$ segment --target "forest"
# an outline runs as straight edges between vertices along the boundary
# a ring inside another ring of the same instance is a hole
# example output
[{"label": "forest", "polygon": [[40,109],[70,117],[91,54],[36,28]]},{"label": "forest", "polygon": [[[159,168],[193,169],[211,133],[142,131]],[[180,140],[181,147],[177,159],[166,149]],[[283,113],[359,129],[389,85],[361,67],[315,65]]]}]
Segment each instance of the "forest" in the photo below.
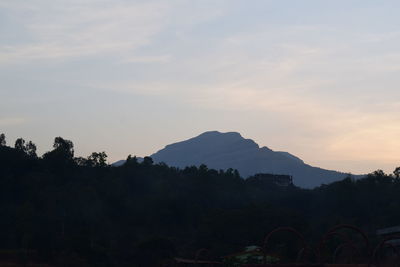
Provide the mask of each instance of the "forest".
[{"label": "forest", "polygon": [[[279,226],[290,226],[301,232],[310,243],[315,243],[326,230],[340,223],[356,225],[373,238],[377,229],[400,225],[400,167],[390,175],[378,170],[360,179],[348,177],[343,180],[309,190],[299,188],[291,184],[284,186],[275,183],[265,175],[243,179],[235,169],[219,170],[208,169],[205,165],[180,169],[161,164],[154,164],[150,156],[139,162],[135,156],[128,156],[125,164],[119,167],[109,166],[106,152],[95,152],[85,158],[75,157],[73,142],[59,137],[55,138],[52,150],[38,156],[33,142],[18,138],[13,146],[7,146],[5,134],[0,134],[0,259],[14,256],[22,260],[29,257],[51,264],[69,266],[157,266],[163,260],[174,257],[193,258],[196,251],[201,248],[208,249],[215,259],[243,250],[245,246],[260,245],[268,232]],[[290,247],[287,247],[284,255],[290,256]]]}]

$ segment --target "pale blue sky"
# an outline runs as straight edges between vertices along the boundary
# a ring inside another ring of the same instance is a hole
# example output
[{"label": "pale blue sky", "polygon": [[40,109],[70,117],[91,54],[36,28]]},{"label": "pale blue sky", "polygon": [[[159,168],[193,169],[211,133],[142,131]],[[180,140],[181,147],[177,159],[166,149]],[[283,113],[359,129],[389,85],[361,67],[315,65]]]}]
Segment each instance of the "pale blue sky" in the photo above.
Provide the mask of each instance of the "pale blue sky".
[{"label": "pale blue sky", "polygon": [[35,141],[41,152],[49,150],[55,135],[73,140],[78,155],[86,156],[93,151],[106,151],[111,161],[124,158],[130,153],[142,156],[150,154],[167,144],[189,138],[208,130],[235,131],[275,150],[287,151],[316,166],[356,173],[365,173],[380,168],[388,172],[400,165],[400,32],[400,1],[305,0],[245,1],[174,0],[156,1],[100,0],[1,0],[0,6],[0,132],[4,132],[12,144],[17,137]]}]

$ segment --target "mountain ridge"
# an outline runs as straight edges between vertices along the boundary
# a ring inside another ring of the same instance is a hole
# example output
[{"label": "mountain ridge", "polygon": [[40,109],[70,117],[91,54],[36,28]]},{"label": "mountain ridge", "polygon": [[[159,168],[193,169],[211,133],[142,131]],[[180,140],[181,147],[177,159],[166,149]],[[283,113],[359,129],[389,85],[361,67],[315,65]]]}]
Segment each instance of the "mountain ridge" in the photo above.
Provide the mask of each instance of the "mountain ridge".
[{"label": "mountain ridge", "polygon": [[224,133],[217,131],[207,131],[197,136],[168,145],[149,156],[157,163],[164,163],[170,166],[181,168],[189,166],[198,166],[204,164],[213,169],[221,169],[225,170],[230,168],[237,169],[243,178],[245,178],[260,173],[281,174],[293,176],[293,180],[295,185],[305,188],[311,188],[337,181],[345,178],[348,174],[332,170],[327,170],[306,164],[303,160],[296,156],[284,151],[274,151],[266,146],[260,147],[254,140],[244,138],[239,132],[228,132]]},{"label": "mountain ridge", "polygon": [[293,176],[295,184],[302,187],[310,188],[335,181],[345,178],[347,174],[331,170],[327,170],[309,165],[299,158],[287,152],[278,151],[274,151],[266,146],[260,147],[254,140],[244,138],[239,132],[228,132],[224,133],[217,131],[208,131],[189,139],[168,145],[150,156],[156,163],[163,162],[170,166],[182,168],[193,165],[197,166],[204,164],[213,169],[226,169],[230,168],[237,169],[241,175],[245,178],[258,173],[284,174]]}]

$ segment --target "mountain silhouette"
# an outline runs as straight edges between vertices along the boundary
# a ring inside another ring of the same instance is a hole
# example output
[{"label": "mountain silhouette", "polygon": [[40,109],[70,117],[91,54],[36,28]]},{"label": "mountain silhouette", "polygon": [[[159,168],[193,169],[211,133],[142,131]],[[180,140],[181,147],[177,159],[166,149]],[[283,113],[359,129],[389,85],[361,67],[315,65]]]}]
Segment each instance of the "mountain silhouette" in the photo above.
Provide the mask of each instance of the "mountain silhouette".
[{"label": "mountain silhouette", "polygon": [[156,163],[163,162],[170,166],[182,168],[189,166],[197,166],[204,164],[213,169],[221,169],[225,170],[229,168],[237,169],[242,177],[246,178],[257,173],[284,174],[293,176],[293,181],[295,185],[305,188],[311,188],[336,181],[345,178],[347,174],[335,171],[322,169],[305,164],[301,159],[287,152],[282,152],[274,151],[265,146],[261,147],[251,139],[246,139],[236,132],[231,132],[223,133],[216,131],[209,131],[198,136],[184,141],[168,145],[151,156]]}]

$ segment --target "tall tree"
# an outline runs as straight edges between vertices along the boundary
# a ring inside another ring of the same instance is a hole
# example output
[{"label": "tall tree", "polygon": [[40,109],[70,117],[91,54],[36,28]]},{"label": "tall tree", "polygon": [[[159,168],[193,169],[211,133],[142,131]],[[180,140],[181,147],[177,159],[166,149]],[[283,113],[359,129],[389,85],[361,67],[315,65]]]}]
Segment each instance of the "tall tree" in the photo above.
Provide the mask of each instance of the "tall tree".
[{"label": "tall tree", "polygon": [[76,165],[76,163],[73,158],[74,154],[74,147],[72,141],[64,139],[61,137],[56,137],[53,145],[54,149],[51,151],[47,152],[43,155],[43,159],[47,164],[49,166],[53,169],[56,170],[62,170],[62,171],[66,168],[71,165]]},{"label": "tall tree", "polygon": [[64,139],[61,137],[56,137],[53,145],[54,149],[60,151],[64,152],[68,157],[72,159],[74,155],[74,146],[72,142],[72,141]]},{"label": "tall tree", "polygon": [[25,141],[23,138],[18,138],[15,142],[14,148],[25,153],[26,152]]},{"label": "tall tree", "polygon": [[154,163],[152,158],[147,156],[145,158],[144,156],[143,163],[144,165],[148,165],[149,166],[153,164]]},{"label": "tall tree", "polygon": [[4,133],[1,133],[0,136],[0,146],[5,146],[6,144],[6,138]]},{"label": "tall tree", "polygon": [[102,152],[93,152],[88,158],[88,162],[90,162],[90,166],[91,165],[95,167],[103,167],[107,166],[107,155],[104,151]]},{"label": "tall tree", "polygon": [[35,158],[37,157],[37,153],[36,152],[37,148],[35,144],[31,141],[29,141],[25,146],[26,153],[30,156]]},{"label": "tall tree", "polygon": [[397,167],[394,171],[393,173],[395,177],[396,178],[400,178],[400,167]]}]

